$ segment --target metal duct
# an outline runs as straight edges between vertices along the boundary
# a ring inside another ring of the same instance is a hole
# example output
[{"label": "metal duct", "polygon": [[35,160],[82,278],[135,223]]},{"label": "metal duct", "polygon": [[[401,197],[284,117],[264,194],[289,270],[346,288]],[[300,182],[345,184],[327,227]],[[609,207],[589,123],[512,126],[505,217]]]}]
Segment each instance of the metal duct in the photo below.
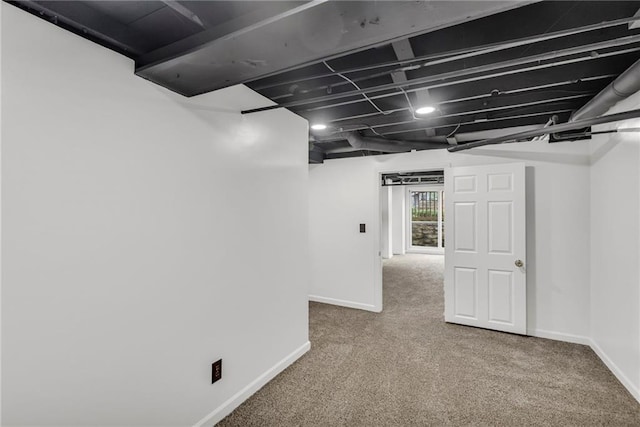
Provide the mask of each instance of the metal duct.
[{"label": "metal duct", "polygon": [[568,122],[570,122],[597,117],[605,113],[614,105],[618,102],[639,91],[640,91],[640,59],[632,65],[616,79],[581,108],[574,113]]},{"label": "metal duct", "polygon": [[433,142],[412,142],[382,138],[365,137],[356,132],[347,132],[344,137],[352,147],[342,147],[323,150],[326,154],[337,153],[352,152],[361,150],[392,153],[407,152],[414,150],[437,149],[442,149],[447,147],[447,145]]}]

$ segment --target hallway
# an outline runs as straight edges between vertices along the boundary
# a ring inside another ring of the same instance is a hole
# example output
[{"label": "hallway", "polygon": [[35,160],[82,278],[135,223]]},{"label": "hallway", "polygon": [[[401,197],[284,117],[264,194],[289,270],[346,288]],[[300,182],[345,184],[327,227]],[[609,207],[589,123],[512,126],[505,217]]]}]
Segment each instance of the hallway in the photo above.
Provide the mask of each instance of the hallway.
[{"label": "hallway", "polygon": [[218,425],[225,426],[310,426],[479,425],[640,425],[640,406],[608,370],[588,346],[521,336],[443,323],[443,256],[403,255],[384,261],[384,311],[380,314],[310,302],[310,352],[259,391]]}]

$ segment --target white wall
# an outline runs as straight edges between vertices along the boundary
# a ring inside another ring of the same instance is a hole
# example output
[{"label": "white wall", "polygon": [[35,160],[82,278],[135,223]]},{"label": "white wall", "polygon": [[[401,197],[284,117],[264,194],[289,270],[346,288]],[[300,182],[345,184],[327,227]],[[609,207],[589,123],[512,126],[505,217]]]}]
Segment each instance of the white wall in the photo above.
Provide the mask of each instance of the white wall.
[{"label": "white wall", "polygon": [[376,243],[378,236],[371,234],[361,235],[357,234],[357,222],[377,224],[379,220],[378,189],[379,173],[443,168],[451,165],[456,166],[505,162],[525,162],[527,166],[527,202],[528,326],[531,334],[579,342],[588,342],[590,297],[589,286],[589,145],[583,142],[557,143],[536,142],[480,148],[459,153],[448,153],[445,149],[381,156],[331,160],[310,169],[310,198],[311,214],[310,233],[312,276],[310,293],[318,300],[373,310],[382,309],[377,292],[380,266]]},{"label": "white wall", "polygon": [[405,214],[405,194],[406,186],[394,186],[392,189],[392,252],[399,255],[405,254],[406,250],[406,239],[405,232],[406,234],[405,221],[406,221]]},{"label": "white wall", "polygon": [[[332,162],[309,166],[309,207],[310,279],[309,300],[332,303],[376,311],[376,289],[366,281],[375,277],[374,269],[379,268],[376,262],[379,250],[378,241],[373,239],[380,234],[378,219],[374,223],[373,214],[379,212],[378,198],[371,193],[380,191],[371,181],[379,179],[372,174],[368,163],[346,161],[348,163]],[[366,223],[366,233],[359,233],[359,223]],[[348,173],[345,169],[345,165],[351,165],[359,170]]]},{"label": "white wall", "polygon": [[[229,410],[254,388],[308,349],[307,304],[308,279],[307,166],[307,122],[285,110],[242,116],[240,109],[265,105],[269,102],[242,85],[188,100],[133,75],[132,61],[2,2],[2,407],[3,425],[193,425],[218,407],[210,423]],[[223,358],[223,380],[211,386],[211,362]]]},{"label": "white wall", "polygon": [[[594,136],[592,143],[591,192],[591,236],[592,241],[591,260],[591,333],[594,349],[640,402],[640,133],[618,133]],[[640,92],[613,108],[609,113],[613,113],[640,108]],[[600,126],[596,130],[613,129],[619,126],[631,126],[640,128],[640,118],[629,122]]]}]

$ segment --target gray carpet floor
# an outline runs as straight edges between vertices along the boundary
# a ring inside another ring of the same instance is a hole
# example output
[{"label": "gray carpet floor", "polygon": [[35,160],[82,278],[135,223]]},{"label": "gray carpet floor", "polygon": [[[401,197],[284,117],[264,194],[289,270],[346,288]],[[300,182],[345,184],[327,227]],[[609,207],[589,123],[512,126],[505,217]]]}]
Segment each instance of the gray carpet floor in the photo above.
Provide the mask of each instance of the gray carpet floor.
[{"label": "gray carpet floor", "polygon": [[310,340],[313,346],[308,353],[250,398],[218,425],[227,426],[443,426],[449,425],[552,426],[640,426],[640,406],[609,371],[588,346],[521,336],[443,323],[443,257],[423,255],[395,256],[384,263],[384,312],[379,314],[315,303],[310,303]]}]

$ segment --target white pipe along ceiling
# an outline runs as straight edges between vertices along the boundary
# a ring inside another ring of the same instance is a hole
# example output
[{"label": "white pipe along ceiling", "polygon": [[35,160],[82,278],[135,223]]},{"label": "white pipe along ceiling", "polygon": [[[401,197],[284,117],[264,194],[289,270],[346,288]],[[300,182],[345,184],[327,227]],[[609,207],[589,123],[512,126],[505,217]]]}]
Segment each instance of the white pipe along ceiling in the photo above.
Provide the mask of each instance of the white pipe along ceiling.
[{"label": "white pipe along ceiling", "polygon": [[[262,114],[274,108],[286,108],[310,121],[309,162],[316,163],[328,159],[434,149],[459,151],[483,145],[512,142],[548,134],[551,141],[582,139],[590,134],[590,126],[619,116],[601,117],[616,102],[640,89],[640,1],[311,1],[38,1],[16,0],[10,4],[135,60],[135,74],[187,97],[238,84],[245,84],[273,102],[242,114]],[[624,116],[640,117],[638,110]]]}]

